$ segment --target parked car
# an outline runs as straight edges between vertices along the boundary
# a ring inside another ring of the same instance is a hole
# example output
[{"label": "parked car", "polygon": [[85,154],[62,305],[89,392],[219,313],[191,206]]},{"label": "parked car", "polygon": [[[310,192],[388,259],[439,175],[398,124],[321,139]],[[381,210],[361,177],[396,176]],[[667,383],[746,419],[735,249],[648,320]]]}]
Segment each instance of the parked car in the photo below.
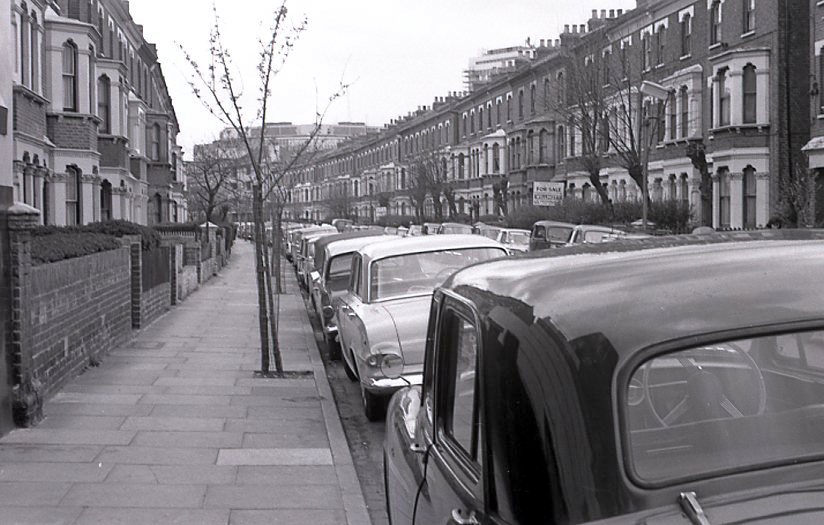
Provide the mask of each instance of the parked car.
[{"label": "parked car", "polygon": [[472,228],[472,233],[484,236],[497,241],[499,232],[504,228],[497,226],[491,225],[479,222],[474,224]]},{"label": "parked car", "polygon": [[348,287],[351,270],[352,254],[358,249],[373,242],[377,242],[393,238],[374,231],[364,231],[360,232],[350,232],[321,238],[315,244],[315,252],[313,268],[310,274],[311,286],[311,301],[323,328],[323,334],[331,358],[337,361],[340,357],[340,348],[337,342],[337,326],[335,322],[332,301],[344,293]]},{"label": "parked car", "polygon": [[344,232],[348,226],[352,225],[353,221],[350,219],[340,218],[336,218],[331,221],[331,225],[335,227],[339,232]]},{"label": "parked car", "polygon": [[333,233],[337,231],[334,227],[317,226],[312,226],[297,229],[289,233],[290,240],[288,246],[288,253],[291,258],[292,263],[296,265],[298,261],[296,261],[302,238],[305,235],[321,231],[332,231]]},{"label": "parked car", "polygon": [[530,231],[523,229],[499,228],[497,239],[500,243],[504,245],[512,252],[524,253],[529,251]]},{"label": "parked car", "polygon": [[410,237],[419,236],[423,235],[422,227],[421,225],[411,224],[408,229],[407,234]]},{"label": "parked car", "polygon": [[824,241],[775,240],[693,245],[704,240],[694,237],[685,240],[661,239],[563,248],[525,257],[483,263],[457,272],[433,295],[422,384],[398,391],[388,406],[384,455],[387,508],[393,525],[416,523],[693,523],[817,523],[824,520],[824,296]]},{"label": "parked car", "polygon": [[436,223],[425,222],[422,226],[422,235],[432,235],[437,234],[438,228],[439,230],[440,224]]},{"label": "parked car", "polygon": [[338,335],[347,373],[359,380],[366,416],[373,421],[383,417],[387,399],[397,389],[407,384],[421,382],[424,340],[432,291],[456,270],[473,263],[507,255],[505,248],[497,242],[475,235],[450,235],[413,238],[400,238],[364,246],[352,255],[352,273],[347,292],[333,301]]},{"label": "parked car", "polygon": [[569,242],[574,226],[573,224],[554,221],[539,221],[533,224],[531,232],[529,246],[529,250],[533,251],[550,248],[555,248],[563,246]]},{"label": "parked car", "polygon": [[299,285],[304,288],[308,288],[310,284],[310,279],[309,275],[314,267],[315,243],[321,238],[337,234],[337,231],[322,230],[324,231],[316,232],[304,236],[301,242],[301,249],[298,257],[297,270]]},{"label": "parked car", "polygon": [[576,225],[573,229],[567,244],[571,245],[588,244],[606,242],[612,240],[616,240],[628,234],[621,230],[607,226],[593,225]]},{"label": "parked car", "polygon": [[471,225],[459,223],[450,222],[446,222],[439,225],[437,230],[437,234],[472,234],[473,230]]}]

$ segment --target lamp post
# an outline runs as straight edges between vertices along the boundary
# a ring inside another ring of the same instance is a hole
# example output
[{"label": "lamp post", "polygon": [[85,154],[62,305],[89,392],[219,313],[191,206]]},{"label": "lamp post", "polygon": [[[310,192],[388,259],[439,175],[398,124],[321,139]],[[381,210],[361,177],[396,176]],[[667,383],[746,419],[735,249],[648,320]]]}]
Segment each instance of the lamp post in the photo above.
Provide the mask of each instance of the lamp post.
[{"label": "lamp post", "polygon": [[666,102],[669,98],[669,90],[665,87],[661,85],[647,80],[643,80],[639,89],[638,96],[638,139],[639,159],[642,163],[642,224],[644,231],[646,231],[648,222],[648,171],[649,151],[651,144],[644,151],[644,146],[645,138],[643,134],[643,130],[645,126],[644,118],[643,103],[644,96],[648,96],[660,101]]}]

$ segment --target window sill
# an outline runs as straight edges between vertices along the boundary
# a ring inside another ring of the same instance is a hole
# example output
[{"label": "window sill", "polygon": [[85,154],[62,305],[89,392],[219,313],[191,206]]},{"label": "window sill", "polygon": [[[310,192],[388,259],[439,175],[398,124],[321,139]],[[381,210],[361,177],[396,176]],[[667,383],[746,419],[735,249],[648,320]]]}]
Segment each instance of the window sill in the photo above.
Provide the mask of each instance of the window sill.
[{"label": "window sill", "polygon": [[818,0],[816,4],[818,7],[824,6],[824,0]]},{"label": "window sill", "polygon": [[755,35],[755,31],[753,30],[746,32],[739,37],[742,39],[748,38]]},{"label": "window sill", "polygon": [[660,69],[664,67],[666,65],[663,63],[659,63],[653,68],[656,69]]},{"label": "window sill", "polygon": [[713,50],[721,48],[723,44],[722,42],[718,42],[718,43],[713,44],[708,47],[709,50]]},{"label": "window sill", "polygon": [[691,54],[687,54],[680,57],[680,61],[683,61],[688,60],[692,58],[692,54],[690,53]]}]

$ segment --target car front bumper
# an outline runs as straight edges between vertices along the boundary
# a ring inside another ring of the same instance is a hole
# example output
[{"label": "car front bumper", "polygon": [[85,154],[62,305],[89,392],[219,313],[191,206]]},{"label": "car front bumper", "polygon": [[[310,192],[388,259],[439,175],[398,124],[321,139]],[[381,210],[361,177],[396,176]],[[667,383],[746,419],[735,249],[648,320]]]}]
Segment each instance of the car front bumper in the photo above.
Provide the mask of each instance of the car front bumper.
[{"label": "car front bumper", "polygon": [[404,374],[399,378],[389,379],[391,378],[378,378],[366,377],[364,383],[364,388],[369,391],[375,393],[387,393],[408,386],[421,385],[423,377],[422,372],[412,373]]}]

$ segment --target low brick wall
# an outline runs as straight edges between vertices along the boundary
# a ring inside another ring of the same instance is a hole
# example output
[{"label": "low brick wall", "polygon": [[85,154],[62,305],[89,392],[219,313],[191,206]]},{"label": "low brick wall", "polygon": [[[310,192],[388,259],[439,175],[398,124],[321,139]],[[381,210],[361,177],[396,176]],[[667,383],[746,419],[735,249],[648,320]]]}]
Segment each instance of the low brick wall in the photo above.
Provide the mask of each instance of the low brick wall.
[{"label": "low brick wall", "polygon": [[182,301],[198,288],[198,283],[197,268],[194,266],[185,266],[178,272],[177,288],[178,286],[178,301]]},{"label": "low brick wall", "polygon": [[170,283],[165,283],[142,292],[141,297],[141,326],[146,326],[170,309]]},{"label": "low brick wall", "polygon": [[32,377],[44,385],[45,395],[54,392],[88,365],[99,360],[103,353],[124,343],[131,336],[130,297],[130,260],[128,247],[65,261],[32,267],[28,293],[28,306],[23,312],[29,317],[32,357]]}]

